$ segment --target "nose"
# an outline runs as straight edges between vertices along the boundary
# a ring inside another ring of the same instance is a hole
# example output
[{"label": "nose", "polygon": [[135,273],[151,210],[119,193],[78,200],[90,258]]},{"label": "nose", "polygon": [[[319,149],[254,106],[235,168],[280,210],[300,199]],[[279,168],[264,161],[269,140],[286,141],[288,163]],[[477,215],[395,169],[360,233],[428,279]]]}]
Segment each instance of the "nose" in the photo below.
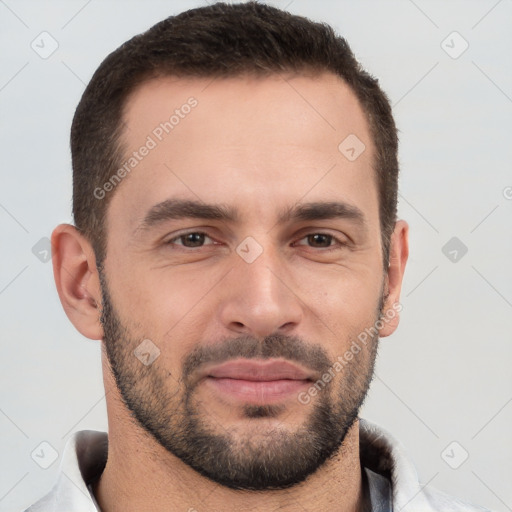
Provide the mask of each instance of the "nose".
[{"label": "nose", "polygon": [[248,263],[240,258],[235,263],[234,267],[223,284],[224,292],[220,310],[220,318],[222,325],[230,331],[239,334],[247,334],[259,338],[278,333],[290,335],[295,328],[299,325],[303,316],[303,307],[289,270],[284,263],[280,263],[279,257],[265,250],[254,262]]}]

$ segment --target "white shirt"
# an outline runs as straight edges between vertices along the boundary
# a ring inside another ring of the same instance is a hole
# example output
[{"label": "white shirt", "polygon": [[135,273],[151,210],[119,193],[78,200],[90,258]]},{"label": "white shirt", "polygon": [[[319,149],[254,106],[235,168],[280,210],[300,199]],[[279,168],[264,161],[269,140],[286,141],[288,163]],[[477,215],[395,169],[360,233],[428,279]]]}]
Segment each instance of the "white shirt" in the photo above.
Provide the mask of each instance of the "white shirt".
[{"label": "white shirt", "polygon": [[[371,502],[371,512],[490,512],[489,510],[467,504],[429,487],[420,485],[415,468],[407,456],[402,445],[383,429],[365,420],[360,419],[360,443],[361,465],[365,472],[366,492]],[[74,434],[67,442],[61,462],[58,480],[51,492],[24,512],[101,512],[89,484],[100,476],[107,460],[108,444],[107,433],[94,431],[81,431]]]}]

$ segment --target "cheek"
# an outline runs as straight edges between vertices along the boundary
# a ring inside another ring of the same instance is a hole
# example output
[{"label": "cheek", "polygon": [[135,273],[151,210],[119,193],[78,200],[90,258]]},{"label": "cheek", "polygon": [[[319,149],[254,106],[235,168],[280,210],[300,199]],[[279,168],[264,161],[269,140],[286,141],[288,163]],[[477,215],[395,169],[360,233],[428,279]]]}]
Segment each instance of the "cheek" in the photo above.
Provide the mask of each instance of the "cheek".
[{"label": "cheek", "polygon": [[382,284],[382,280],[377,278],[375,273],[367,272],[355,272],[351,269],[341,267],[322,276],[317,272],[306,273],[302,271],[300,281],[300,297],[306,306],[306,315],[308,308],[314,317],[318,318],[338,339],[356,335],[366,327],[373,324],[377,318]]},{"label": "cheek", "polygon": [[124,318],[133,323],[136,322],[144,326],[153,326],[155,330],[162,329],[169,330],[182,319],[186,317],[188,312],[202,299],[208,288],[208,279],[193,277],[188,273],[177,268],[154,268],[151,262],[143,260],[142,262],[128,261],[119,264],[112,272],[112,288],[115,295],[115,299]]},{"label": "cheek", "polygon": [[212,299],[215,295],[215,285],[220,279],[214,279],[204,272],[197,275],[174,268],[168,268],[153,272],[133,273],[129,284],[122,282],[118,289],[116,304],[119,309],[119,313],[132,337],[151,340],[160,350],[159,362],[174,375],[180,373],[182,357],[191,352],[204,337],[208,326],[212,321],[213,304]]}]

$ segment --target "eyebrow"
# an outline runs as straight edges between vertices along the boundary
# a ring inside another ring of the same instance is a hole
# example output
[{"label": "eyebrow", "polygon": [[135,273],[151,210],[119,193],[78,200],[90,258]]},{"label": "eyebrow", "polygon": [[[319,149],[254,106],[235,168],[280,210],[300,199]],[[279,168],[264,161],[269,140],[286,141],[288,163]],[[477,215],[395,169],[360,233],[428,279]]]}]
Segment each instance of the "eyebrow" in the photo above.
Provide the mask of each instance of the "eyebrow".
[{"label": "eyebrow", "polygon": [[279,222],[282,223],[295,220],[301,220],[306,221],[313,220],[346,219],[354,221],[362,226],[366,224],[365,216],[361,210],[357,207],[344,202],[312,202],[295,205],[282,211],[279,217]]},{"label": "eyebrow", "polygon": [[[141,223],[137,227],[134,233],[141,231],[148,231],[152,228],[168,220],[175,220],[188,218],[192,219],[213,220],[229,222],[236,222],[240,219],[237,210],[232,207],[221,204],[207,204],[199,201],[191,200],[167,199],[155,205],[149,209]],[[309,203],[300,203],[280,211],[277,223],[284,223],[294,221],[304,221],[338,219],[347,219],[353,221],[361,227],[366,227],[366,221],[363,212],[357,207],[344,202],[313,202]]]},{"label": "eyebrow", "polygon": [[233,208],[223,205],[214,205],[192,200],[167,199],[151,207],[135,231],[147,231],[159,224],[169,220],[173,220],[189,218],[235,222],[238,218],[237,212]]}]

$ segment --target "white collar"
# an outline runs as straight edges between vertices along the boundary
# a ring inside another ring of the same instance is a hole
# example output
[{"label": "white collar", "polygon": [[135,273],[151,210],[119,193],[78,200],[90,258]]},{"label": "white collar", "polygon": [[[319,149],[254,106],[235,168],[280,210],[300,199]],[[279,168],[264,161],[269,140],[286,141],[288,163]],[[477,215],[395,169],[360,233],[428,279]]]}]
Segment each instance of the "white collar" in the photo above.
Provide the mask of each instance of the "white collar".
[{"label": "white collar", "polygon": [[[402,444],[382,428],[360,418],[360,449],[361,465],[391,480],[394,512],[474,512],[486,510],[462,502],[419,483],[416,469],[408,457]],[[108,438],[107,433],[95,431],[81,431],[74,433],[66,445],[61,462],[58,481],[50,493],[24,512],[99,512],[100,510],[88,485],[100,476],[105,466],[108,450]]]}]

